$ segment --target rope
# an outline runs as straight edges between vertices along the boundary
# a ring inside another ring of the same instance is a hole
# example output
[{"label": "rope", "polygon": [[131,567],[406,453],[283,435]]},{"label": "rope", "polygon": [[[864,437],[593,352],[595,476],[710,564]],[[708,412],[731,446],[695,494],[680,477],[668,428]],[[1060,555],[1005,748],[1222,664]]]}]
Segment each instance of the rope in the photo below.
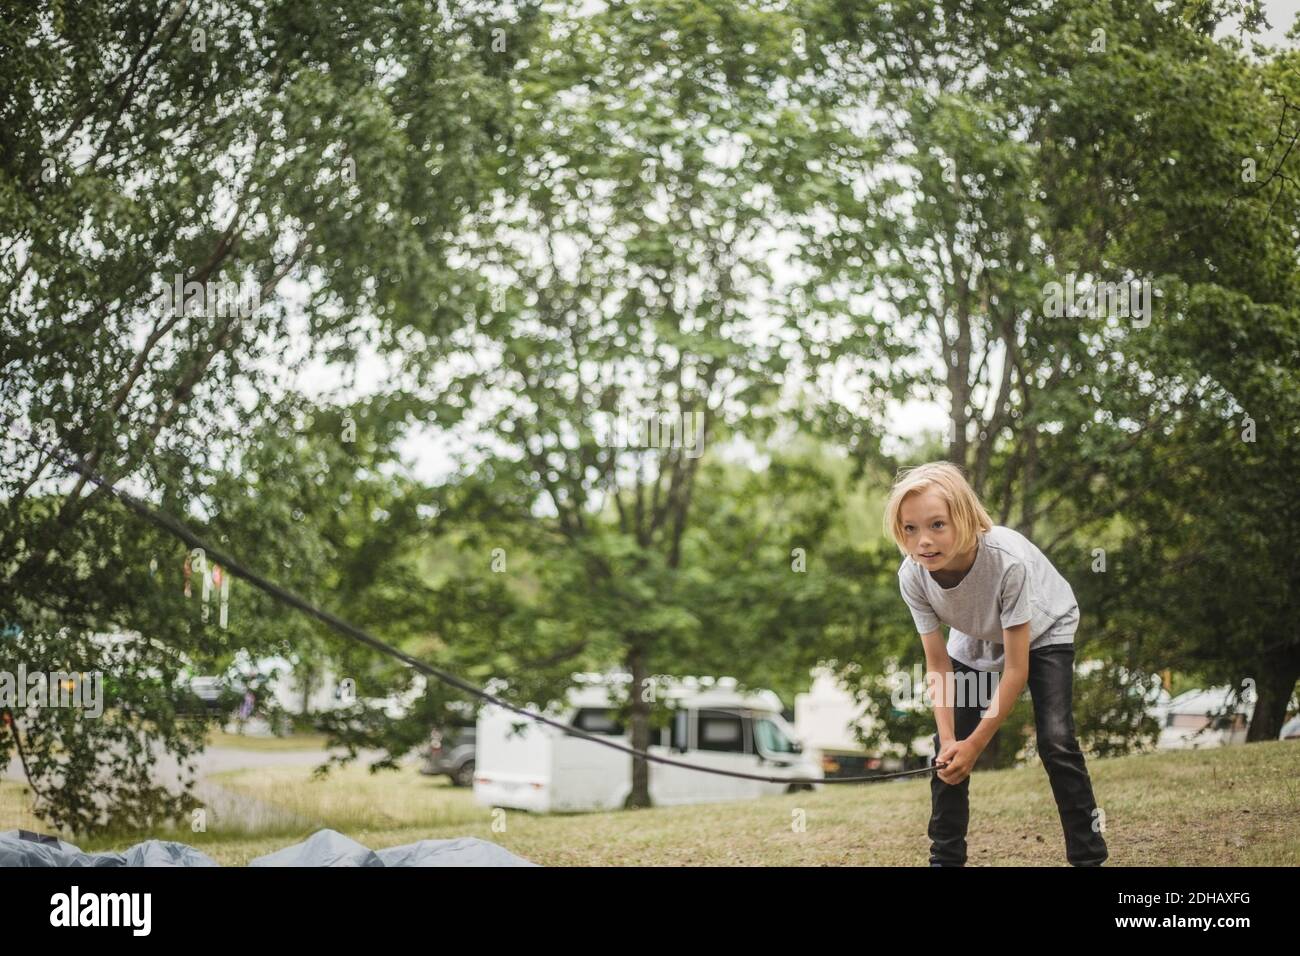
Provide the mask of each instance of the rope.
[{"label": "rope", "polygon": [[[870,782],[913,776],[932,772],[936,768],[928,767],[879,775],[820,778],[774,776],[703,766],[655,754],[600,737],[513,704],[400,650],[249,569],[233,557],[192,532],[170,515],[155,509],[119,488],[79,460],[71,460],[61,453],[62,446],[55,440],[53,449],[33,439],[27,430],[19,426],[19,437],[70,471],[80,475],[110,494],[130,510],[174,535],[192,547],[202,548],[208,558],[270,596],[319,620],[340,633],[401,661],[419,672],[502,708],[577,737],[656,763],[721,776],[765,782],[791,784],[830,784]],[[16,423],[5,418],[12,431]]]}]

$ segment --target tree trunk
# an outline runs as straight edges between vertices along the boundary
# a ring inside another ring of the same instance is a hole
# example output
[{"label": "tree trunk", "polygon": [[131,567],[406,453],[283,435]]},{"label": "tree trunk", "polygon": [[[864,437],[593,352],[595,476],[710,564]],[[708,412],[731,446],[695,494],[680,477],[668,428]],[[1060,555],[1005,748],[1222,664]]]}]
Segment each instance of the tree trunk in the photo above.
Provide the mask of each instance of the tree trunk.
[{"label": "tree trunk", "polygon": [[1247,733],[1247,742],[1277,740],[1282,726],[1286,718],[1286,710],[1297,681],[1300,677],[1300,648],[1288,647],[1267,657],[1257,669],[1256,684],[1256,698],[1253,715]]},{"label": "tree trunk", "polygon": [[[630,721],[631,743],[635,749],[645,751],[649,743],[649,702],[643,699],[643,690],[646,677],[645,654],[641,647],[634,645],[629,649],[628,662],[632,678],[630,690],[631,717]],[[628,808],[651,807],[649,792],[649,763],[641,757],[632,757],[632,784],[628,804]]]},{"label": "tree trunk", "polygon": [[967,431],[970,416],[969,407],[971,388],[968,378],[970,363],[970,343],[968,323],[963,322],[963,330],[954,345],[947,370],[951,404],[949,409],[950,429],[948,448],[948,460],[963,470],[967,467],[969,441]]},{"label": "tree trunk", "polygon": [[310,715],[310,697],[315,685],[315,675],[314,671],[304,668],[302,679],[302,690],[301,717],[305,718]]},{"label": "tree trunk", "polygon": [[1024,401],[1025,415],[1024,435],[1025,453],[1023,471],[1021,476],[1022,504],[1020,525],[1018,530],[1032,541],[1036,522],[1036,475],[1038,459],[1036,424],[1030,420],[1030,402],[1027,391]]}]

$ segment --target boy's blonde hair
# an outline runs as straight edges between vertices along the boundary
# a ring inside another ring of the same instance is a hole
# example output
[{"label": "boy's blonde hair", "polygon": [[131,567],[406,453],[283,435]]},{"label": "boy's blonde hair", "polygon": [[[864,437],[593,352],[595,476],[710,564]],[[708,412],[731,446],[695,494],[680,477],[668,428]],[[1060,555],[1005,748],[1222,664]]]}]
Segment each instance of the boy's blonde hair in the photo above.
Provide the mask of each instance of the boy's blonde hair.
[{"label": "boy's blonde hair", "polygon": [[991,530],[993,522],[960,469],[948,461],[937,461],[900,470],[893,484],[885,510],[885,528],[905,556],[909,554],[905,544],[900,511],[903,501],[910,495],[929,490],[935,491],[947,504],[956,536],[956,547],[962,554],[976,545],[976,534]]}]

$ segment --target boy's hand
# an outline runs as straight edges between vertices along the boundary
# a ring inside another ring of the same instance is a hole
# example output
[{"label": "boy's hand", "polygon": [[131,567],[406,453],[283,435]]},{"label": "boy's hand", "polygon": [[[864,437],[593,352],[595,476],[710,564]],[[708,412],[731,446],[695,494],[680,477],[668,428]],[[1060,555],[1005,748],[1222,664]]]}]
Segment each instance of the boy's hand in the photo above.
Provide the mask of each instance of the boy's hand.
[{"label": "boy's hand", "polygon": [[970,774],[981,751],[977,746],[968,740],[944,743],[935,762],[937,766],[943,768],[936,773],[940,780],[949,785],[958,785]]},{"label": "boy's hand", "polygon": [[935,758],[935,766],[942,768],[948,765],[956,754],[958,741],[954,740],[945,741],[941,740],[939,750]]}]

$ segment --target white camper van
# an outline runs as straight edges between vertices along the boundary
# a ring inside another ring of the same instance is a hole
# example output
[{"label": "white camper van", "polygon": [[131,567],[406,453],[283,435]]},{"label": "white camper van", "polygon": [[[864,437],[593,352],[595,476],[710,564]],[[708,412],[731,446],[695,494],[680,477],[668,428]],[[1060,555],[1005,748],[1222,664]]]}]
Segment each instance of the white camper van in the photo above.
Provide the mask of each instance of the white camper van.
[{"label": "white camper van", "polygon": [[1232,688],[1226,687],[1191,690],[1169,700],[1152,711],[1162,726],[1156,744],[1158,750],[1195,749],[1212,748],[1245,743],[1250,720],[1253,713],[1253,702],[1233,698]]},{"label": "white camper van", "polygon": [[[628,754],[570,734],[489,704],[478,714],[476,768],[473,785],[475,800],[482,805],[548,812],[623,809],[631,791],[632,756]],[[680,685],[660,693],[673,707],[672,726],[653,730],[649,752],[697,765],[786,778],[822,779],[822,769],[805,755],[791,725],[782,717],[780,700],[770,691],[742,694],[725,685],[706,689]],[[653,806],[740,800],[821,785],[766,782],[722,776],[648,761],[649,791]],[[616,723],[607,686],[590,686],[571,690],[558,721],[629,746],[631,734]]]}]

